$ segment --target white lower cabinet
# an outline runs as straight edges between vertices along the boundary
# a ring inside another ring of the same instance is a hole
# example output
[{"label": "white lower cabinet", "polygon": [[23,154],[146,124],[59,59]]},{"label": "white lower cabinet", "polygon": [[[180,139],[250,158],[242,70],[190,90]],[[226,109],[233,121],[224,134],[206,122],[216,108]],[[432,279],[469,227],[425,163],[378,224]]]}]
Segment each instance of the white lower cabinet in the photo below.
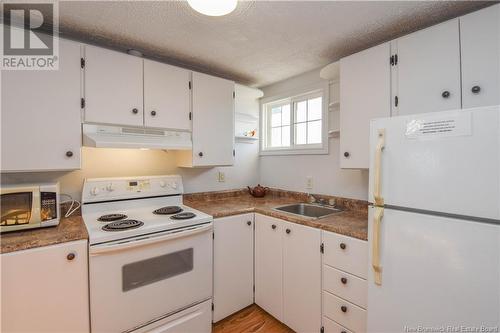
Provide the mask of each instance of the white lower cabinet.
[{"label": "white lower cabinet", "polygon": [[254,258],[254,214],[248,214],[217,218],[214,221],[214,296],[213,300],[214,304],[213,321],[216,322],[252,304],[253,300],[254,272],[253,274]]},{"label": "white lower cabinet", "polygon": [[256,214],[255,219],[256,226],[255,231],[255,303],[297,332],[319,332],[321,325],[321,255],[320,251],[321,237],[321,230],[287,222],[274,218]]},{"label": "white lower cabinet", "polygon": [[283,322],[283,264],[282,247],[283,221],[273,218],[255,214],[255,303],[277,319]]},{"label": "white lower cabinet", "polygon": [[1,332],[89,332],[88,260],[86,240],[65,243],[9,253],[1,255]]},{"label": "white lower cabinet", "polygon": [[330,232],[323,231],[322,237],[324,249],[323,262],[323,284],[322,288],[323,306],[323,325],[325,333],[345,333],[352,332],[357,333],[366,332],[367,310],[367,287],[368,245],[366,241],[361,240],[345,236]]},{"label": "white lower cabinet", "polygon": [[283,303],[284,323],[297,332],[319,332],[321,327],[321,254],[320,250],[321,240],[321,230],[293,223],[284,222],[283,245]]}]

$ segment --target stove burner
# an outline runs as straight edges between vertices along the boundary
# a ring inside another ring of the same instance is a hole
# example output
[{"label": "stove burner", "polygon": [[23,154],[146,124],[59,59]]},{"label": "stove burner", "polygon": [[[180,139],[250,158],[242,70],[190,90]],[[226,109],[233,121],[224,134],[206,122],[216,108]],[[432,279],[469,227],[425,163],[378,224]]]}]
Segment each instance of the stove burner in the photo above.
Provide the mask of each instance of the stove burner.
[{"label": "stove burner", "polygon": [[196,215],[194,213],[190,212],[185,212],[181,213],[171,216],[171,219],[179,220],[190,219],[195,217]]},{"label": "stove burner", "polygon": [[164,207],[154,210],[153,213],[159,215],[168,215],[175,214],[179,213],[183,211],[179,206],[168,206]]},{"label": "stove burner", "polygon": [[119,231],[137,228],[143,225],[144,223],[140,221],[134,220],[122,220],[113,222],[107,224],[102,227],[102,230],[107,231]]},{"label": "stove burner", "polygon": [[127,215],[123,214],[106,214],[108,215],[104,215],[98,218],[97,220],[103,222],[110,222],[120,220],[127,218]]}]

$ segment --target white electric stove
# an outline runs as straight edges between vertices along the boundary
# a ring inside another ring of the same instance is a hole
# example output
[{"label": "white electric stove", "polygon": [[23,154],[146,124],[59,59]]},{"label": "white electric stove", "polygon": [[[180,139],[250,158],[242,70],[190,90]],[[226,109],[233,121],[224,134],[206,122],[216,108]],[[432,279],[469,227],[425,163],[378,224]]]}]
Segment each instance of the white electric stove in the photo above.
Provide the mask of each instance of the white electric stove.
[{"label": "white electric stove", "polygon": [[212,264],[212,247],[213,217],[182,204],[183,186],[181,176],[151,176],[147,177],[104,178],[85,180],[82,196],[82,216],[89,235],[89,265],[91,320],[92,332],[199,332],[211,332]]}]

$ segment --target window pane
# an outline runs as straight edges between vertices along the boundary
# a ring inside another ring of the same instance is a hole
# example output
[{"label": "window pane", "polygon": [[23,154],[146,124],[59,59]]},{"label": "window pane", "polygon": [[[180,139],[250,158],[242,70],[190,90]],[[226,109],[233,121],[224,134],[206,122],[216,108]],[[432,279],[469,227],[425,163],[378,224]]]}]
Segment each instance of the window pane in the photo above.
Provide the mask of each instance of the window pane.
[{"label": "window pane", "polygon": [[307,121],[307,114],[306,116],[307,110],[307,101],[303,101],[296,103],[296,105],[297,110],[296,111],[296,118],[295,122],[297,123],[299,122],[303,122]]},{"label": "window pane", "polygon": [[297,144],[306,144],[306,123],[300,123],[295,125],[295,129],[296,133],[295,142]]},{"label": "window pane", "polygon": [[276,108],[272,108],[271,115],[271,125],[272,127],[281,126],[281,107],[274,107]]},{"label": "window pane", "polygon": [[321,143],[321,134],[322,130],[321,126],[321,122],[322,121],[318,120],[316,121],[308,122],[307,124],[308,128],[307,133],[307,143],[310,144],[314,144]]},{"label": "window pane", "polygon": [[282,128],[282,146],[286,147],[289,146],[290,146],[290,126],[285,126],[283,127]]},{"label": "window pane", "polygon": [[308,121],[321,119],[322,117],[322,97],[318,97],[313,99],[308,100]]},{"label": "window pane", "polygon": [[282,106],[282,125],[290,125],[290,104],[288,104]]},{"label": "window pane", "polygon": [[280,147],[281,145],[281,127],[276,127],[278,128],[272,128],[271,133],[271,146],[274,147]]}]

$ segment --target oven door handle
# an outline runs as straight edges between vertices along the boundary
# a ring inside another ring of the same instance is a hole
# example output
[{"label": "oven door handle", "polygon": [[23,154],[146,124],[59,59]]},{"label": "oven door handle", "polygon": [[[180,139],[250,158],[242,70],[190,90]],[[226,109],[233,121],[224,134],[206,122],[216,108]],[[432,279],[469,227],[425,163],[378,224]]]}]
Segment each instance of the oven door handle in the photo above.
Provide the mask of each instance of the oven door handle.
[{"label": "oven door handle", "polygon": [[191,236],[197,234],[212,230],[213,226],[212,222],[204,225],[179,230],[169,231],[164,233],[146,236],[141,238],[130,240],[113,242],[94,246],[90,246],[89,254],[92,256],[95,255],[100,255],[106,253],[114,252],[142,246],[154,244],[160,242]]}]

